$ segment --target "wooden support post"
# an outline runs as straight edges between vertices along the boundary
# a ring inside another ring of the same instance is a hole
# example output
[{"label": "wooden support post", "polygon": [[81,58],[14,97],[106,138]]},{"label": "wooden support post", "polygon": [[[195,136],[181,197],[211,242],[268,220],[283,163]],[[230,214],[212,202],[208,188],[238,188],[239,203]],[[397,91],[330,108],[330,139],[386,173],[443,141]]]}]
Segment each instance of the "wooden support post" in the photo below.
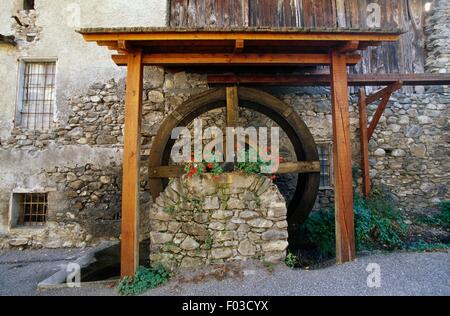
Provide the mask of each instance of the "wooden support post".
[{"label": "wooden support post", "polygon": [[[236,86],[226,87],[226,111],[227,127],[237,127],[238,121],[238,108],[239,104],[238,95],[238,89]],[[228,151],[227,142],[225,139],[223,147],[226,156],[224,157],[228,157]],[[234,153],[238,152],[237,151],[237,145],[235,142],[234,149]],[[236,159],[236,156],[233,157]]]},{"label": "wooden support post", "polygon": [[368,152],[369,152],[368,144],[369,140],[368,136],[367,119],[367,113],[366,96],[364,88],[360,88],[359,91],[359,104],[358,102],[359,110],[360,144],[361,162],[362,180],[362,191],[364,197],[368,197],[371,189],[369,167],[370,169]]},{"label": "wooden support post", "polygon": [[226,89],[227,109],[226,107],[227,123],[227,127],[237,127],[238,113],[238,91],[236,86],[232,86],[234,87],[227,87]]},{"label": "wooden support post", "polygon": [[354,220],[353,205],[352,166],[350,129],[347,74],[346,56],[334,51],[331,54],[331,62],[332,110],[333,132],[334,154],[333,161],[334,165],[335,187],[335,206],[336,228],[336,259],[338,264],[340,264],[354,260],[355,256]]},{"label": "wooden support post", "polygon": [[140,154],[141,132],[142,100],[142,90],[143,74],[142,53],[141,49],[128,54],[128,70],[126,86],[125,116],[124,131],[123,173],[122,192],[122,216],[121,239],[121,276],[134,276],[138,267],[139,259],[139,241],[138,226],[139,220],[139,186]]}]

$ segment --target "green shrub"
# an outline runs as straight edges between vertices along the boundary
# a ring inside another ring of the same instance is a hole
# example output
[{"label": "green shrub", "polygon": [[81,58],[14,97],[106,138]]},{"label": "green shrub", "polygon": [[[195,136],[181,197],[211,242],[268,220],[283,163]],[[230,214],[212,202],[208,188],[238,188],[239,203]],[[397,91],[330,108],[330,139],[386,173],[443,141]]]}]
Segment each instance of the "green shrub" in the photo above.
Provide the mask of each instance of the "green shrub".
[{"label": "green shrub", "polygon": [[285,259],[285,263],[287,266],[291,268],[295,268],[299,261],[298,257],[291,252],[289,251]]},{"label": "green shrub", "polygon": [[170,277],[170,273],[166,270],[162,264],[155,264],[152,268],[139,267],[134,277],[125,277],[121,280],[117,286],[118,293],[124,296],[128,296],[139,295],[150,289],[155,288],[167,282]]},{"label": "green shrub", "polygon": [[442,250],[446,250],[450,248],[450,244],[436,243],[430,243],[423,240],[418,240],[420,241],[415,242],[408,246],[408,250],[422,252],[429,252]]},{"label": "green shrub", "polygon": [[441,212],[438,216],[440,223],[444,228],[449,229],[450,229],[450,201],[445,201],[440,204],[440,208]]},{"label": "green shrub", "polygon": [[[356,242],[357,250],[365,250],[384,249],[389,250],[400,249],[404,246],[403,239],[407,233],[407,228],[403,221],[403,217],[400,211],[396,208],[394,200],[389,193],[383,190],[374,190],[374,192],[369,198],[363,199],[359,194],[355,195],[354,202],[355,230]],[[311,214],[301,229],[309,242],[315,245],[320,251],[322,255],[329,257],[335,255],[335,219],[334,210],[320,210]]]},{"label": "green shrub", "polygon": [[307,241],[317,246],[321,253],[325,256],[333,256],[335,253],[335,222],[334,211],[330,210],[319,210],[312,213],[305,223],[303,224],[301,229],[306,237]]},{"label": "green shrub", "polygon": [[401,249],[404,245],[403,240],[407,232],[407,227],[404,222],[404,218],[402,214],[398,209],[392,195],[387,191],[380,189],[374,189],[372,193],[367,199],[363,199],[360,195],[355,195],[355,223],[357,250],[387,249],[388,250]]},{"label": "green shrub", "polygon": [[426,215],[420,214],[415,217],[416,222],[430,226],[439,226],[445,229],[450,229],[450,201],[445,201],[447,202],[442,202],[439,206],[440,210],[440,214],[430,215]]}]

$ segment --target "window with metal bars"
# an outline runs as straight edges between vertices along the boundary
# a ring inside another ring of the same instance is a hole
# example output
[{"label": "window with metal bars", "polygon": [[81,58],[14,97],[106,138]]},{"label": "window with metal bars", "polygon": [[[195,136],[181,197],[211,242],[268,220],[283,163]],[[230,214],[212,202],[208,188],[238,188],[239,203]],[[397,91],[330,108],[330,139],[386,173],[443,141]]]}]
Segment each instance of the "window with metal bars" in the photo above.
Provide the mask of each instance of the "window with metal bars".
[{"label": "window with metal bars", "polygon": [[332,146],[331,142],[322,142],[317,144],[318,151],[319,155],[320,165],[320,189],[328,189],[333,187],[333,181],[332,158]]},{"label": "window with metal bars", "polygon": [[19,101],[16,121],[16,125],[31,130],[48,130],[52,128],[53,117],[55,108],[55,75],[56,63],[47,61],[45,62],[24,62],[21,66],[21,82],[19,92]]},{"label": "window with metal bars", "polygon": [[15,194],[16,205],[17,219],[17,226],[43,226],[47,221],[48,201],[48,197],[47,193],[22,193],[18,194]]}]

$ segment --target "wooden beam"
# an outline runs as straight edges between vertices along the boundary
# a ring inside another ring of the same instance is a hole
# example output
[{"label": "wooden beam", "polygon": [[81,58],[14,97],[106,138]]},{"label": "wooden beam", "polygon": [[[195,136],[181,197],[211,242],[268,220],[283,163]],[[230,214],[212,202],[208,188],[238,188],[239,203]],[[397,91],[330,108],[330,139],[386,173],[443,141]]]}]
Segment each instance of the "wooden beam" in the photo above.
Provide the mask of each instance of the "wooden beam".
[{"label": "wooden beam", "polygon": [[[208,83],[214,85],[240,84],[244,85],[277,86],[329,86],[331,83],[331,78],[329,74],[280,75],[245,74],[241,75],[208,75]],[[383,86],[392,84],[402,80],[404,86],[440,85],[450,85],[450,74],[348,74],[348,82],[349,86]]]},{"label": "wooden beam", "polygon": [[275,173],[276,174],[292,174],[313,173],[319,173],[320,171],[320,162],[318,161],[301,161],[299,162],[292,162],[280,163],[280,165],[278,169]]},{"label": "wooden beam", "polygon": [[390,97],[391,94],[401,88],[403,84],[400,80],[379,91],[371,95],[366,97],[366,104],[369,105],[374,102],[386,96]]},{"label": "wooden beam", "polygon": [[[226,111],[227,127],[238,127],[239,105],[238,94],[238,90],[236,86],[226,87]],[[228,148],[226,138],[224,138],[225,140],[223,143],[223,148],[224,154],[225,152],[228,158]],[[233,154],[235,160],[237,149],[237,145],[235,142],[234,150]]]},{"label": "wooden beam", "polygon": [[[117,49],[118,51],[128,53],[133,51],[133,46],[129,41],[123,40],[119,40],[117,43]],[[109,45],[108,47],[110,47]]]},{"label": "wooden beam", "polygon": [[[291,162],[281,163],[278,170],[273,174],[295,174],[312,173],[316,173],[320,172],[320,161],[302,161],[300,162]],[[181,177],[184,173],[183,169],[179,166],[175,166],[162,166],[155,168],[149,169],[149,178],[174,178]]]},{"label": "wooden beam", "polygon": [[399,40],[400,34],[385,33],[377,32],[360,32],[356,33],[334,32],[306,32],[284,31],[274,32],[270,31],[240,32],[235,30],[231,31],[191,31],[187,30],[179,31],[171,31],[163,30],[159,31],[155,29],[148,32],[141,30],[134,32],[92,32],[84,30],[79,31],[87,42],[100,41],[116,41],[120,40],[139,41],[152,41],[156,40],[171,41],[194,40],[200,41],[209,40],[248,40],[257,41],[262,40],[285,41],[350,41],[387,42],[393,42]]},{"label": "wooden beam", "polygon": [[234,53],[242,53],[243,49],[244,51],[245,44],[244,40],[236,40],[235,42]]},{"label": "wooden beam", "polygon": [[354,217],[353,208],[352,167],[350,128],[347,76],[347,68],[345,56],[333,51],[331,54],[332,61],[331,72],[331,79],[333,136],[334,152],[333,160],[334,168],[335,190],[336,243],[336,259],[338,264],[340,264],[351,261],[355,259]]},{"label": "wooden beam", "polygon": [[340,53],[344,54],[345,53],[354,52],[359,49],[360,43],[361,42],[354,40],[356,41],[349,41],[339,45],[335,50]]},{"label": "wooden beam", "polygon": [[361,163],[362,179],[362,191],[364,197],[368,197],[370,193],[371,189],[370,177],[369,168],[370,168],[369,161],[369,149],[368,144],[369,140],[368,136],[367,119],[367,113],[366,96],[365,91],[362,87],[359,91],[359,100],[358,104],[359,110],[360,144]]},{"label": "wooden beam", "polygon": [[237,127],[239,114],[238,109],[239,104],[238,97],[238,91],[236,86],[231,86],[233,87],[227,87],[226,90],[227,105],[226,109],[227,121],[227,127]]},{"label": "wooden beam", "polygon": [[379,122],[380,119],[386,107],[393,92],[394,92],[402,87],[402,82],[398,82],[366,98],[366,104],[368,105],[381,97],[382,99],[370,123],[368,130],[368,141],[372,138],[374,131]]},{"label": "wooden beam", "polygon": [[[181,66],[192,65],[237,65],[241,66],[246,65],[328,65],[332,62],[328,54],[225,54],[215,53],[211,54],[197,53],[187,54],[179,53],[167,54],[145,54],[143,58],[143,65],[150,65],[172,66],[177,65]],[[120,66],[126,65],[128,61],[127,55],[113,55],[112,58],[115,63]],[[361,59],[361,55],[350,55],[345,58],[346,64],[353,65],[359,63]]]},{"label": "wooden beam", "polygon": [[155,168],[150,169],[149,172],[149,178],[175,178],[180,177],[185,173],[182,168],[181,166],[176,166],[170,165],[172,166],[162,166]]},{"label": "wooden beam", "polygon": [[128,69],[126,85],[125,115],[124,130],[123,172],[122,195],[122,216],[121,239],[121,276],[134,276],[138,267],[139,259],[139,240],[138,236],[139,218],[139,183],[141,131],[142,101],[143,68],[142,59],[142,51],[138,50],[128,55]]}]

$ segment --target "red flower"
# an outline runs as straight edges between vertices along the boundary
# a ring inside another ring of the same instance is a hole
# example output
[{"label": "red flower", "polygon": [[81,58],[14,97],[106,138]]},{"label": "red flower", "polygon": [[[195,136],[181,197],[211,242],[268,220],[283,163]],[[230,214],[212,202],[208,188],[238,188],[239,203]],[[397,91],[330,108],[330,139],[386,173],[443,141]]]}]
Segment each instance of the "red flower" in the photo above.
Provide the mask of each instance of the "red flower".
[{"label": "red flower", "polygon": [[191,168],[188,174],[186,175],[190,178],[195,174],[197,173],[198,169],[199,168]]},{"label": "red flower", "polygon": [[214,167],[215,166],[211,163],[208,163],[207,166],[209,169],[213,169]]}]

